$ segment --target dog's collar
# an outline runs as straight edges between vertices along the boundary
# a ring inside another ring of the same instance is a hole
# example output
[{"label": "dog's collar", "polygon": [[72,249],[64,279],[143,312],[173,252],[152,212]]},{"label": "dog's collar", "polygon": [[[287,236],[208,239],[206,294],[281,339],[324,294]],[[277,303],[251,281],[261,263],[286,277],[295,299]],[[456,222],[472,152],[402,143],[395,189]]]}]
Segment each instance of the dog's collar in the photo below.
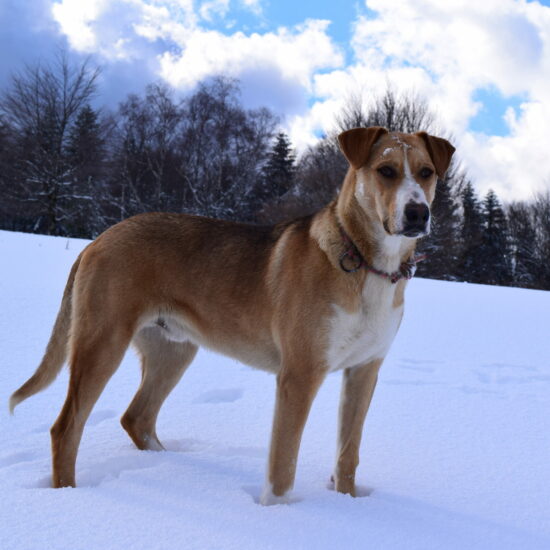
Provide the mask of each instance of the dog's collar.
[{"label": "dog's collar", "polygon": [[[339,229],[346,248],[339,258],[339,264],[342,270],[348,273],[353,273],[363,268],[379,276],[390,280],[393,285],[402,279],[411,279],[414,275],[417,263],[426,259],[426,254],[416,254],[401,264],[398,271],[390,273],[380,270],[370,265],[366,262],[356,246],[340,225]],[[351,260],[352,266],[347,268],[345,264],[347,260]]]}]

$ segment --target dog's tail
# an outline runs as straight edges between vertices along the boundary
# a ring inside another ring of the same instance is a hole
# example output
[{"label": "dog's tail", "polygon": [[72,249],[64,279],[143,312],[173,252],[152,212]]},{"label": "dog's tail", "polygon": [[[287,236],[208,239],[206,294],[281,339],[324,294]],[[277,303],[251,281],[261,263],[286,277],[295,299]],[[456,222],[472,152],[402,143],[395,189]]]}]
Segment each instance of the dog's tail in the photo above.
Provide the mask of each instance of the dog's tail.
[{"label": "dog's tail", "polygon": [[16,406],[24,400],[49,386],[54,381],[64,364],[67,356],[69,336],[71,322],[72,294],[75,277],[81,260],[80,255],[73,265],[65,288],[60,307],[43,359],[34,374],[18,389],[11,396],[9,402],[9,408],[12,415]]}]

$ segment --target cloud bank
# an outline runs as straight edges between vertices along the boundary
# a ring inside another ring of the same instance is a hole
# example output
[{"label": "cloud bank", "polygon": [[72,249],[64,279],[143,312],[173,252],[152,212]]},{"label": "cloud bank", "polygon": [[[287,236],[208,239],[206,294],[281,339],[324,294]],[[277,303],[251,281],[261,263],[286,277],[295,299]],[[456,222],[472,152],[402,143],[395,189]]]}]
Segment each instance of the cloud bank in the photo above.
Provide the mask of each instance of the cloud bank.
[{"label": "cloud bank", "polygon": [[[9,29],[2,39],[23,49],[21,36],[33,36],[43,48],[45,32],[54,35],[78,54],[91,54],[105,67],[101,91],[120,100],[131,84],[139,86],[159,78],[186,93],[204,78],[221,72],[241,79],[244,99],[248,106],[266,105],[283,115],[283,123],[297,146],[302,149],[332,128],[335,116],[349,95],[362,94],[367,102],[384,91],[389,82],[398,91],[413,91],[426,99],[457,146],[458,154],[482,194],[492,187],[503,199],[522,199],[550,187],[550,170],[546,166],[550,120],[550,9],[538,1],[516,0],[366,0],[356,11],[349,3],[350,29],[347,44],[337,43],[331,35],[330,22],[312,17],[296,26],[270,27],[267,6],[262,0],[91,0],[39,0],[24,5],[11,0],[0,11],[3,27]],[[473,124],[477,116],[485,112],[502,119],[503,132]],[[491,112],[497,104],[502,106],[502,112]]]}]

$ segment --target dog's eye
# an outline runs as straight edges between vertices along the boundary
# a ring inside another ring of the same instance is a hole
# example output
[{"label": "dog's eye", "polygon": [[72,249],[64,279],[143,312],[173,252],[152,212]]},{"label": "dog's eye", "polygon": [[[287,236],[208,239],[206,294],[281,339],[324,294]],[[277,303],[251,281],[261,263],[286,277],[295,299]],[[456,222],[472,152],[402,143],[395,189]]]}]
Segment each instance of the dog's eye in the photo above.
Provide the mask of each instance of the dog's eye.
[{"label": "dog's eye", "polygon": [[426,179],[432,176],[434,172],[433,171],[431,168],[425,167],[421,169],[419,173],[420,177]]},{"label": "dog's eye", "polygon": [[379,168],[377,170],[383,177],[391,179],[395,177],[396,177],[397,174],[394,168],[386,165]]}]

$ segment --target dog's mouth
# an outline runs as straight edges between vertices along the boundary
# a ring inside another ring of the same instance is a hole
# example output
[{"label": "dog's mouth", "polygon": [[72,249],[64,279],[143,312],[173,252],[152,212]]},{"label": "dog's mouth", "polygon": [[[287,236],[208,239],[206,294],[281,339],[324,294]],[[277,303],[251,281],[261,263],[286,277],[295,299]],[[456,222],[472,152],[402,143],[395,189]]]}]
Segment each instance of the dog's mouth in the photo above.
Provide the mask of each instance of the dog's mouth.
[{"label": "dog's mouth", "polygon": [[400,231],[393,232],[390,228],[389,221],[388,219],[385,219],[382,224],[385,231],[388,235],[393,236],[397,235],[406,237],[411,238],[417,238],[427,236],[429,233],[428,227],[425,225],[421,226],[417,225],[407,225]]},{"label": "dog's mouth", "polygon": [[410,226],[405,226],[403,230],[399,234],[409,238],[417,238],[422,237],[428,235],[429,231],[428,231],[427,227]]}]

